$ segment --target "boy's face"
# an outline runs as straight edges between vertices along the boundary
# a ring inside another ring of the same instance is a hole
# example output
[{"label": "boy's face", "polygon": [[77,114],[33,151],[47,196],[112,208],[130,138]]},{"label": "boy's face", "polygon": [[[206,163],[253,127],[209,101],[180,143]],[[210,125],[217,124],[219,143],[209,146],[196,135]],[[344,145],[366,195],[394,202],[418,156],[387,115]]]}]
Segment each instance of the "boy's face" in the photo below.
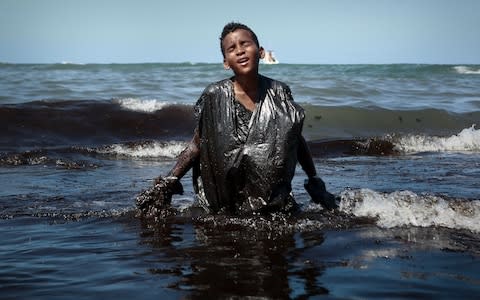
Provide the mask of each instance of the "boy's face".
[{"label": "boy's face", "polygon": [[264,50],[256,45],[249,31],[242,29],[238,29],[225,36],[225,37],[222,43],[224,51],[224,67],[227,69],[231,68],[236,75],[247,75],[253,73],[258,73],[259,59],[264,57]]}]

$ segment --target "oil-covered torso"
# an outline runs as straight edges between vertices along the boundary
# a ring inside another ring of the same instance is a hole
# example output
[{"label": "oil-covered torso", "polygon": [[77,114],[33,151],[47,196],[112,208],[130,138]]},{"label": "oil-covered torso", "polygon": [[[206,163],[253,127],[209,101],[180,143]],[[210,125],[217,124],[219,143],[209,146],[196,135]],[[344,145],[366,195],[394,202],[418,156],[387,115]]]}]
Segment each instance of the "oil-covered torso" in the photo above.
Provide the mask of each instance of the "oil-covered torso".
[{"label": "oil-covered torso", "polygon": [[206,201],[209,209],[213,211],[224,209],[230,212],[259,210],[271,206],[282,208],[289,201],[293,201],[290,184],[294,174],[297,161],[297,151],[298,139],[301,134],[304,116],[303,109],[293,101],[290,90],[287,85],[260,75],[259,98],[255,110],[251,114],[235,100],[232,81],[228,79],[212,84],[206,88],[196,105],[200,138],[200,158],[194,178],[199,193]]}]

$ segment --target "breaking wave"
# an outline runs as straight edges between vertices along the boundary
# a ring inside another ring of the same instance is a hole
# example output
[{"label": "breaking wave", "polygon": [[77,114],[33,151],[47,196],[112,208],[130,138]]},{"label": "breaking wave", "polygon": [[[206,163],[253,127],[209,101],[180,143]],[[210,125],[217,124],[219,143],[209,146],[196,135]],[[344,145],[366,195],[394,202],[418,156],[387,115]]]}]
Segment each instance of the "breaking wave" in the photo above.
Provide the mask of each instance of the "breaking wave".
[{"label": "breaking wave", "polygon": [[[191,196],[183,196],[172,203],[178,216],[192,217],[198,221],[219,225],[230,226],[236,225],[257,230],[265,230],[269,228],[273,231],[306,231],[327,228],[349,227],[364,224],[375,224],[381,228],[422,227],[439,227],[480,233],[480,199],[457,199],[439,195],[419,194],[407,190],[388,193],[380,192],[369,189],[347,189],[340,193],[340,204],[339,211],[324,211],[320,205],[311,203],[307,205],[299,215],[291,216],[280,214],[274,214],[267,218],[260,216],[244,217],[220,215],[216,216],[195,212],[198,208]],[[10,196],[0,198],[0,206],[2,210],[0,218],[13,218],[23,216],[27,216],[70,219],[80,219],[94,216],[99,217],[113,217],[127,213],[133,214],[135,209],[129,196],[117,194],[112,195],[109,199],[101,198],[87,201],[81,197],[74,200],[59,196],[55,197],[44,197],[34,194],[15,197],[22,197],[13,202]]]},{"label": "breaking wave", "polygon": [[361,189],[357,190],[346,190],[341,193],[340,211],[359,217],[367,217],[376,219],[379,226],[387,228],[406,226],[428,227],[437,226],[455,229],[463,229],[475,232],[480,232],[480,200],[450,199],[450,198],[433,195],[420,195],[410,191],[397,191],[390,193],[382,193],[367,189]]},{"label": "breaking wave", "polygon": [[127,98],[117,99],[113,100],[113,103],[118,103],[121,107],[125,109],[139,112],[152,113],[162,109],[167,106],[172,105],[172,103],[164,102],[154,99],[147,99]]},{"label": "breaking wave", "polygon": [[11,147],[44,147],[78,145],[103,145],[121,142],[151,139],[168,141],[174,139],[190,139],[195,125],[192,106],[169,104],[155,101],[125,100],[99,101],[90,100],[74,101],[38,101],[22,104],[0,106],[0,127],[5,128],[3,132],[0,146]]},{"label": "breaking wave", "polygon": [[64,148],[43,149],[31,150],[20,152],[13,152],[4,154],[0,154],[0,166],[10,166],[35,165],[54,166],[69,169],[81,169],[98,168],[99,165],[85,157],[85,155],[90,156],[100,155],[110,157],[122,159],[137,158],[146,159],[150,158],[169,159],[177,157],[187,144],[181,141],[175,142],[142,141],[138,142],[118,143],[104,146],[94,147],[90,147],[76,146]]},{"label": "breaking wave", "polygon": [[[116,158],[145,158],[168,159],[176,158],[187,145],[188,141],[167,139],[166,141],[158,140],[146,140],[107,144],[99,146],[80,145],[76,146],[60,147],[56,146],[39,148],[25,151],[15,151],[0,153],[0,166],[43,165],[51,165],[71,169],[97,168],[98,165],[83,158],[71,158],[71,154],[88,155],[101,155]],[[357,155],[376,156],[403,155],[421,152],[455,152],[476,153],[480,152],[480,130],[473,125],[458,133],[447,137],[420,135],[409,135],[393,137],[389,136],[378,138],[343,140],[330,140],[310,141],[309,146],[314,157],[359,156]]]},{"label": "breaking wave", "polygon": [[[159,101],[155,99],[145,100],[128,98],[105,101],[85,100],[77,101],[51,100],[17,104],[0,105],[0,127],[7,129],[2,132],[1,146],[9,147],[89,145],[93,146],[142,140],[154,140],[165,141],[190,139],[195,126],[195,121],[192,105],[174,104]],[[460,136],[467,151],[478,149],[478,132],[472,125],[480,121],[480,111],[464,113],[451,113],[443,110],[425,109],[407,111],[389,110],[378,108],[328,107],[305,105],[307,117],[304,126],[304,134],[307,140],[341,140],[345,139],[364,140],[392,135],[405,138],[398,140],[400,149],[411,151],[411,147],[415,147],[414,141],[419,141],[424,135],[423,144],[440,143],[440,139],[429,140],[429,137],[453,135],[463,129],[468,128]],[[467,144],[470,133],[473,145]],[[454,143],[453,137],[446,142]]]},{"label": "breaking wave", "polygon": [[91,150],[100,154],[129,157],[142,158],[162,157],[167,158],[174,158],[178,156],[182,150],[186,147],[187,143],[185,142],[161,142],[147,141],[145,142],[137,143],[119,144],[115,144]]},{"label": "breaking wave", "polygon": [[454,67],[453,67],[456,72],[460,74],[480,74],[480,69],[476,69],[472,67],[464,66],[456,66]]},{"label": "breaking wave", "polygon": [[480,151],[480,129],[475,129],[475,125],[473,125],[469,128],[465,128],[460,133],[447,137],[441,137],[421,135],[409,135],[401,137],[396,141],[395,147],[399,150],[406,153],[419,152],[450,152],[454,151],[467,152],[476,152]]}]

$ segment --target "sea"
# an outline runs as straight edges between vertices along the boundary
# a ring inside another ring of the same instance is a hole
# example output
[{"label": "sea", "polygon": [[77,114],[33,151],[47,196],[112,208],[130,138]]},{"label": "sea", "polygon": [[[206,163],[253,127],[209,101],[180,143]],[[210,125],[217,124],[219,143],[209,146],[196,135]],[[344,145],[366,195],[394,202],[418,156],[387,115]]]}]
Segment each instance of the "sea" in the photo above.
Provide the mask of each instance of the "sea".
[{"label": "sea", "polygon": [[306,175],[298,166],[293,182],[293,191],[300,208],[298,213],[244,216],[204,214],[196,210],[191,172],[183,178],[184,193],[173,197],[171,214],[157,221],[147,220],[137,215],[135,197],[152,185],[155,177],[167,174],[192,136],[195,125],[193,106],[207,84],[232,76],[220,63],[78,64],[65,62],[56,64],[0,64],[0,299],[326,299],[478,299],[480,287],[480,65],[383,64],[379,65],[300,65],[294,64],[260,65],[260,74],[285,82],[291,87],[295,101],[306,110],[303,132],[313,155],[318,174],[339,200],[339,210],[327,211],[311,201],[303,186]]}]

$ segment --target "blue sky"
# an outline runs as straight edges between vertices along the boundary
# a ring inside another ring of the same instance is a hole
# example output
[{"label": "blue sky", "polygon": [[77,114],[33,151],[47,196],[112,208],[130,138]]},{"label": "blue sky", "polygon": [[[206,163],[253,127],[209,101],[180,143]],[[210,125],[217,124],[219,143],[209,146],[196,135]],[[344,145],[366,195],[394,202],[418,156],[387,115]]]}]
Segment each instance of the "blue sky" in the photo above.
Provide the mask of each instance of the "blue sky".
[{"label": "blue sky", "polygon": [[263,1],[255,0],[234,1],[218,0],[129,0],[0,0],[0,62],[25,63],[52,63],[65,61],[79,63],[192,62],[221,62],[222,58],[219,50],[218,37],[224,24],[233,20],[245,23],[255,31],[264,47],[275,51],[279,60],[286,63],[316,63],[320,64],[353,63],[407,63],[480,64],[480,1],[474,0],[292,0]]}]

